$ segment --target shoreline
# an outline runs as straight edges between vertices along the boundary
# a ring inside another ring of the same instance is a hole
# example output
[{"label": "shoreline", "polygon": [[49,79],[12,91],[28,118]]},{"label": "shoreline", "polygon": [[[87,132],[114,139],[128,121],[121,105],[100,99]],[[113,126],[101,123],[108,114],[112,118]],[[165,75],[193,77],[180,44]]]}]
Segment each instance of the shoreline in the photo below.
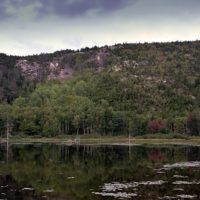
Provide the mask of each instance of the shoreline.
[{"label": "shoreline", "polygon": [[[73,136],[65,136],[61,137],[54,137],[50,138],[42,137],[10,137],[9,140],[9,144],[18,144],[45,143],[49,143],[63,145],[183,145],[200,146],[200,138],[199,136],[193,137],[188,136],[187,138],[148,138],[134,137],[130,137],[120,136],[103,136],[99,137],[95,136],[82,136],[78,139]],[[0,144],[2,144],[7,143],[7,142],[6,138],[1,138],[0,140]]]}]

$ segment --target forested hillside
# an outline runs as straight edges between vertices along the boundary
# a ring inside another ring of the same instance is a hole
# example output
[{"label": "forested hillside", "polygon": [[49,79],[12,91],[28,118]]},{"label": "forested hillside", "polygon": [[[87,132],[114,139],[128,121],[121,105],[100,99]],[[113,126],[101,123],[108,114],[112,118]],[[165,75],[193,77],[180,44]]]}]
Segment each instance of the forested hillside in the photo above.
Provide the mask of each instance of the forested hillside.
[{"label": "forested hillside", "polygon": [[[148,44],[125,44],[99,48],[95,47],[91,49],[87,48],[77,51],[71,51],[69,50],[57,52],[53,54],[44,54],[36,56],[20,57],[16,57],[1,55],[1,95],[2,99],[1,110],[1,131],[5,131],[7,125],[12,128],[12,133],[15,134],[23,133],[31,135],[54,136],[62,134],[89,134],[93,133],[102,134],[126,134],[139,135],[149,133],[168,133],[172,132],[176,133],[196,135],[200,135],[200,118],[199,114],[200,102],[200,41],[193,42],[156,43]],[[4,100],[7,99],[9,104]]]}]

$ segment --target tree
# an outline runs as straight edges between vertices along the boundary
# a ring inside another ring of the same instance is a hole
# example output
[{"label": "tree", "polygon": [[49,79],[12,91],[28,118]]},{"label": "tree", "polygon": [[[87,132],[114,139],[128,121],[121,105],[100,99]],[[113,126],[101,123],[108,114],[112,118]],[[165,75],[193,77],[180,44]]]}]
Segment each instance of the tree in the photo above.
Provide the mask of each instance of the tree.
[{"label": "tree", "polygon": [[67,113],[68,111],[68,116],[71,116],[72,124],[75,128],[78,135],[79,133],[79,131],[82,130],[82,133],[86,134],[86,132],[92,132],[93,122],[94,124],[95,107],[94,103],[86,97],[76,96],[68,96],[66,100],[67,106],[68,106]]},{"label": "tree", "polygon": [[184,117],[177,117],[179,118],[175,118],[174,124],[175,132],[181,134],[185,134],[186,132],[186,127],[187,129],[186,122],[186,118]]},{"label": "tree", "polygon": [[77,83],[76,84],[74,88],[75,94],[78,96],[87,96],[87,89],[88,91],[87,85],[85,81],[82,80]]},{"label": "tree", "polygon": [[155,119],[157,120],[153,120],[149,121],[148,126],[149,131],[152,133],[157,133],[162,132],[166,129],[166,125],[164,121],[160,119]]},{"label": "tree", "polygon": [[8,137],[11,132],[11,129],[13,125],[12,109],[11,105],[10,105],[6,102],[2,103],[4,104],[0,104],[0,119],[2,123],[2,128],[5,133],[7,136]]},{"label": "tree", "polygon": [[191,135],[200,135],[200,114],[197,112],[190,112],[188,115],[187,119],[187,123],[188,133]]},{"label": "tree", "polygon": [[109,105],[107,101],[105,100],[101,100],[101,102],[100,106],[97,107],[97,115],[96,124],[98,124],[97,131],[101,134],[108,134],[109,132],[111,133],[113,129],[113,108],[110,106]]},{"label": "tree", "polygon": [[26,106],[28,107],[23,108],[21,113],[18,116],[19,122],[20,120],[19,127],[19,131],[28,135],[32,135],[36,134],[41,133],[42,129],[41,124],[40,126],[40,122],[39,113],[40,109],[36,107],[32,107]]}]

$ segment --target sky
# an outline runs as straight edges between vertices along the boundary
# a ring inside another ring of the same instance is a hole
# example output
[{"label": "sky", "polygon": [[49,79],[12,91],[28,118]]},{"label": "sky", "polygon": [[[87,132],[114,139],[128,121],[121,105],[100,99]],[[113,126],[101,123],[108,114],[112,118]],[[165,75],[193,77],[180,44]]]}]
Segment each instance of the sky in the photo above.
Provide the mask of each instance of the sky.
[{"label": "sky", "polygon": [[27,55],[51,52],[64,49],[77,49],[96,46],[113,45],[119,43],[159,42],[194,40],[200,39],[200,0],[0,0],[0,52],[12,55]]}]

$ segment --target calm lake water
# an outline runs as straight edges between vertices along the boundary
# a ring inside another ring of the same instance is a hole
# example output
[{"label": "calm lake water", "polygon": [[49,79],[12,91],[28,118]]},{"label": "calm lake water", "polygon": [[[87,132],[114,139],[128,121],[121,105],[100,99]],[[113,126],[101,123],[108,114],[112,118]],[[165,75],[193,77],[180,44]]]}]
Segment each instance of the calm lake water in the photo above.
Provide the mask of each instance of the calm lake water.
[{"label": "calm lake water", "polygon": [[153,146],[149,147],[145,146],[98,146],[94,145],[82,146],[66,146],[50,144],[33,145],[10,145],[8,148],[5,144],[0,146],[0,199],[55,199],[78,200],[100,200],[123,199],[139,199],[143,200],[170,199],[200,199],[200,147],[184,146]]}]

